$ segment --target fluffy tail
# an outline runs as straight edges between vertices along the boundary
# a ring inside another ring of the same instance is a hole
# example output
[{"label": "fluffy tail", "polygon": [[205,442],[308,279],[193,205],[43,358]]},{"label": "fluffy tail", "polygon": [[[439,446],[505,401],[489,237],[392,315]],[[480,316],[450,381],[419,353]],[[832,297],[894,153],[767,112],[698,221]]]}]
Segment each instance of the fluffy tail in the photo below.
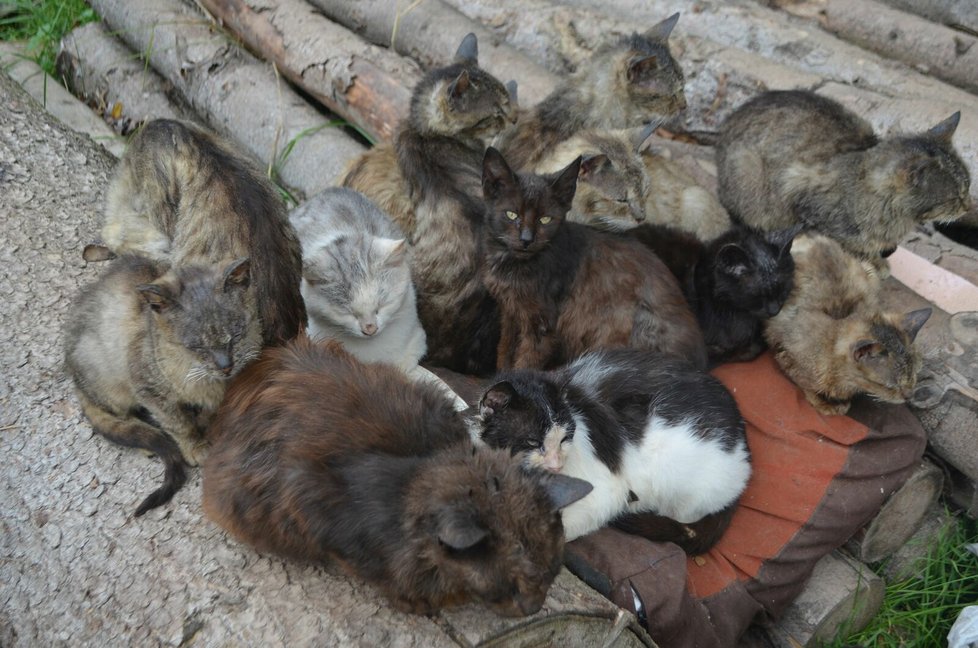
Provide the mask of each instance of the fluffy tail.
[{"label": "fluffy tail", "polygon": [[83,410],[97,432],[108,439],[122,446],[143,449],[153,453],[163,461],[165,468],[163,485],[148,495],[136,509],[134,516],[139,517],[149,510],[169,502],[175,494],[185,483],[187,478],[185,461],[178,445],[168,434],[139,418],[121,418],[109,412],[87,399],[83,394],[79,394]]}]

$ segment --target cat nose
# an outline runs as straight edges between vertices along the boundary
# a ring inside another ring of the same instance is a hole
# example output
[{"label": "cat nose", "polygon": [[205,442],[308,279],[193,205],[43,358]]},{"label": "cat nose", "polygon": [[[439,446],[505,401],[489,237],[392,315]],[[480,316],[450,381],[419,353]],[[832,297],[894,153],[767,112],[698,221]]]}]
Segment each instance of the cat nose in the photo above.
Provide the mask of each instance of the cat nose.
[{"label": "cat nose", "polygon": [[361,324],[361,330],[364,335],[371,336],[377,332],[378,328],[376,324],[371,322],[372,323]]},{"label": "cat nose", "polygon": [[230,375],[233,367],[233,363],[228,352],[221,350],[212,350],[212,356],[215,366],[219,370],[225,375]]},{"label": "cat nose", "polygon": [[520,233],[520,240],[522,243],[524,248],[529,246],[528,245],[532,242],[534,237],[532,231],[528,229],[523,229]]},{"label": "cat nose", "polygon": [[782,304],[776,301],[772,301],[767,304],[766,310],[769,317],[773,317],[779,313],[781,309]]}]

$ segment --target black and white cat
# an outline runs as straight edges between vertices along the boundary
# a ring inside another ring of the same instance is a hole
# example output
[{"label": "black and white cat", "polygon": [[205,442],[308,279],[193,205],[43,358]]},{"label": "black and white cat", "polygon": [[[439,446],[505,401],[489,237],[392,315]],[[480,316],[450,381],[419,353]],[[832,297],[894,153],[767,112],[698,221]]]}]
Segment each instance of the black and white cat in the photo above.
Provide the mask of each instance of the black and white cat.
[{"label": "black and white cat", "polygon": [[562,511],[565,534],[568,540],[587,534],[623,516],[646,513],[670,519],[678,537],[654,537],[682,544],[695,534],[688,526],[718,513],[727,521],[752,471],[743,421],[732,396],[718,380],[675,357],[631,349],[592,352],[555,371],[516,370],[498,374],[496,383],[485,392],[479,404],[478,426],[481,440],[491,447],[510,448],[514,454],[525,453],[525,463],[589,481],[595,486],[591,494]]}]

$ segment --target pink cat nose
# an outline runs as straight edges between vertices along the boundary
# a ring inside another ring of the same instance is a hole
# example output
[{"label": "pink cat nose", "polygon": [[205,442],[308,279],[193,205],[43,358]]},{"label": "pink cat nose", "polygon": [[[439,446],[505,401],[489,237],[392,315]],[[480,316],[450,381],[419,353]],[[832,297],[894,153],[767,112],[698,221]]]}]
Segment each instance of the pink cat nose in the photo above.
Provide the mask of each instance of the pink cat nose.
[{"label": "pink cat nose", "polygon": [[361,330],[364,335],[371,336],[377,332],[378,328],[376,324],[372,323],[368,323],[366,324],[361,324]]}]

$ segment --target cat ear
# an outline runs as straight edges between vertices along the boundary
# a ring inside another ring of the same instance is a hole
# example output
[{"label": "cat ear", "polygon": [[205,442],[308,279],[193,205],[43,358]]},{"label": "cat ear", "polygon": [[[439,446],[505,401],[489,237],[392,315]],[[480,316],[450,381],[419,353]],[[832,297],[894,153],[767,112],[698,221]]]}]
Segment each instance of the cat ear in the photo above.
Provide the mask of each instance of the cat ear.
[{"label": "cat ear", "polygon": [[653,55],[638,57],[630,60],[628,65],[627,76],[629,82],[633,82],[643,77],[656,70],[658,66],[657,61],[657,56]]},{"label": "cat ear", "polygon": [[489,531],[476,521],[471,514],[457,509],[449,509],[440,513],[436,533],[438,539],[441,544],[455,551],[461,551],[472,548],[489,535]]},{"label": "cat ear", "polygon": [[547,493],[554,510],[559,510],[583,498],[593,490],[593,486],[590,482],[580,479],[560,474],[555,474],[548,477],[544,483]]},{"label": "cat ear", "polygon": [[246,257],[237,260],[228,265],[224,272],[223,291],[226,292],[233,288],[245,288],[249,285],[250,275],[250,259]]},{"label": "cat ear", "polygon": [[728,243],[720,248],[717,254],[717,263],[719,268],[727,274],[738,277],[742,276],[748,272],[751,264],[748,252],[735,243]]},{"label": "cat ear", "polygon": [[512,106],[514,107],[518,105],[518,84],[516,80],[510,80],[505,84],[510,100]]},{"label": "cat ear", "polygon": [[933,312],[929,307],[910,312],[905,315],[901,324],[901,328],[906,332],[911,342],[914,341],[919,331],[928,320]]},{"label": "cat ear", "polygon": [[656,120],[640,128],[632,129],[629,135],[629,139],[635,152],[640,153],[647,147],[651,136],[661,124],[661,120]]},{"label": "cat ear", "polygon": [[404,261],[407,250],[406,239],[375,238],[373,242],[372,247],[379,257],[383,259],[386,264],[391,266],[400,265]]},{"label": "cat ear", "polygon": [[470,32],[462,40],[455,54],[454,63],[470,62],[474,64],[478,64],[478,44],[476,35]]},{"label": "cat ear", "polygon": [[779,255],[790,252],[792,243],[795,238],[804,228],[804,224],[797,224],[789,228],[768,232],[766,235],[768,242],[779,248]]},{"label": "cat ear", "polygon": [[492,147],[488,147],[484,155],[482,181],[484,198],[488,201],[496,200],[505,188],[510,188],[518,185],[518,180],[500,152]]},{"label": "cat ear", "polygon": [[875,340],[863,339],[854,343],[851,348],[852,356],[856,362],[862,362],[868,358],[879,355],[883,348],[881,344]]},{"label": "cat ear", "polygon": [[153,311],[158,313],[166,310],[172,305],[175,298],[171,287],[166,284],[153,283],[135,286],[145,301],[150,306]]},{"label": "cat ear", "polygon": [[604,165],[610,162],[606,154],[587,154],[582,156],[579,171],[579,178],[586,179],[593,177]]},{"label": "cat ear", "polygon": [[678,22],[680,15],[679,11],[666,19],[649,28],[644,34],[645,38],[651,41],[663,44],[667,42],[674,28]]},{"label": "cat ear", "polygon": [[479,403],[479,411],[481,416],[488,417],[505,409],[516,394],[515,390],[509,382],[503,381],[495,384],[486,391]]},{"label": "cat ear", "polygon": [[470,78],[467,70],[463,70],[455,80],[449,85],[448,92],[451,98],[456,99],[466,92],[470,86]]},{"label": "cat ear", "polygon": [[580,172],[583,157],[579,156],[566,167],[558,173],[551,183],[551,186],[556,199],[569,209],[575,195],[578,177]]},{"label": "cat ear", "polygon": [[950,145],[952,137],[955,132],[960,120],[960,111],[953,114],[949,117],[927,131],[928,134]]}]

